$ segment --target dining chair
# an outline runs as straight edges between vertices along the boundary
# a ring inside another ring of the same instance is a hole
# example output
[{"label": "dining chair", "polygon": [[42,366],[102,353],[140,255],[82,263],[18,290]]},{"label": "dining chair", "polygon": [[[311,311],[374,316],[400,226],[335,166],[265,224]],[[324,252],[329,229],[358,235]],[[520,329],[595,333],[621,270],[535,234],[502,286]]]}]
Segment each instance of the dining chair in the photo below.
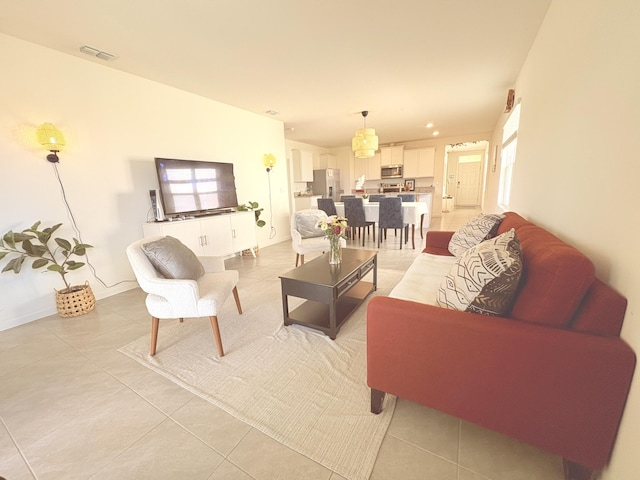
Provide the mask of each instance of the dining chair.
[{"label": "dining chair", "polygon": [[329,216],[333,215],[337,215],[335,204],[333,198],[318,198],[317,201],[318,209],[323,211]]},{"label": "dining chair", "polygon": [[173,237],[165,237],[147,237],[132,243],[125,249],[128,259],[141,289],[147,293],[145,303],[152,320],[150,350],[150,355],[154,356],[156,352],[159,324],[159,319],[179,318],[181,323],[187,318],[209,317],[219,357],[224,355],[218,322],[218,313],[228,296],[233,293],[238,313],[243,314],[237,290],[239,275],[237,270],[225,270],[223,257],[197,257],[189,248]]},{"label": "dining chair", "polygon": [[[369,234],[369,227],[373,225],[373,239],[375,243],[375,222],[368,222],[366,219],[363,203],[363,199],[354,197],[355,198],[344,198],[344,208],[345,216],[347,219],[347,223],[351,231],[351,235],[352,241],[355,237],[354,227],[358,229],[358,235],[361,235],[361,228],[366,228]],[[364,247],[364,234],[362,234],[362,244]]]},{"label": "dining chair", "polygon": [[401,198],[403,202],[415,202],[416,200],[416,195],[414,194],[398,194],[397,196]]},{"label": "dining chair", "polygon": [[379,249],[384,233],[383,233],[387,228],[400,229],[400,249],[402,249],[403,241],[403,232],[407,231],[404,235],[405,241],[406,242],[408,230],[408,224],[403,222],[402,201],[400,197],[388,197],[380,200],[379,204],[378,239],[378,247]]},{"label": "dining chair", "polygon": [[372,202],[379,202],[381,198],[385,198],[387,196],[385,195],[372,194],[371,196],[370,194],[369,201]]},{"label": "dining chair", "polygon": [[340,200],[342,202],[344,202],[344,199],[351,198],[356,198],[356,196],[354,195],[341,195]]}]

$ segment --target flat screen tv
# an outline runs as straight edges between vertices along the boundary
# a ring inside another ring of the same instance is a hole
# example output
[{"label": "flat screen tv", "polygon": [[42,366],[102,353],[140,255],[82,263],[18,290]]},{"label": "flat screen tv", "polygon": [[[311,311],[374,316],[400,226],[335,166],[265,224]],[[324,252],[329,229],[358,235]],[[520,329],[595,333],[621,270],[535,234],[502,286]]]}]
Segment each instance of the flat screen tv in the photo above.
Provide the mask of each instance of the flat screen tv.
[{"label": "flat screen tv", "polygon": [[159,158],[155,158],[155,162],[160,192],[161,200],[165,215],[169,217],[183,215],[204,215],[232,209],[238,206],[235,183],[233,164],[218,162]]}]

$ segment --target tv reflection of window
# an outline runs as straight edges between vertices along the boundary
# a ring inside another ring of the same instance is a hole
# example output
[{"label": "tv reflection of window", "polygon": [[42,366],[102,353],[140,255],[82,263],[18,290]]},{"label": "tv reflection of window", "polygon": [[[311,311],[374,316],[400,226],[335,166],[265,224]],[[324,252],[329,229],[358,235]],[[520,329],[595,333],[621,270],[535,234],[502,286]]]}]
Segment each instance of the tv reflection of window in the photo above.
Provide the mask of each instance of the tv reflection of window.
[{"label": "tv reflection of window", "polygon": [[166,172],[169,188],[173,196],[174,203],[176,211],[193,211],[214,209],[221,207],[218,197],[219,184],[215,180],[217,176],[216,170],[212,168],[178,169],[171,169],[167,168]]},{"label": "tv reflection of window", "polygon": [[155,162],[164,210],[166,215],[173,215],[187,213],[205,213],[238,207],[233,168],[233,164],[218,162],[156,158]]}]

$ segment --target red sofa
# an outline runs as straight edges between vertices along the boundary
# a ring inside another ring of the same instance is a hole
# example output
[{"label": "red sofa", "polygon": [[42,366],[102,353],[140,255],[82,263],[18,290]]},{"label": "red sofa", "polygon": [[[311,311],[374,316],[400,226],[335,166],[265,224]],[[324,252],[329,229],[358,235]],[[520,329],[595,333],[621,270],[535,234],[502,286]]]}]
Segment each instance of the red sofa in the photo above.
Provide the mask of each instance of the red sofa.
[{"label": "red sofa", "polygon": [[[383,296],[372,298],[367,307],[367,378],[371,393],[371,409],[374,414],[381,412],[385,393],[416,402],[512,437],[564,458],[566,464],[598,470],[606,465],[610,457],[635,368],[635,354],[619,336],[626,307],[626,299],[596,278],[593,264],[586,256],[548,232],[509,211],[500,225],[498,235],[514,227],[523,249],[523,271],[515,301],[508,317],[491,317]],[[450,256],[447,247],[453,232],[434,232],[427,233],[425,253]]]}]

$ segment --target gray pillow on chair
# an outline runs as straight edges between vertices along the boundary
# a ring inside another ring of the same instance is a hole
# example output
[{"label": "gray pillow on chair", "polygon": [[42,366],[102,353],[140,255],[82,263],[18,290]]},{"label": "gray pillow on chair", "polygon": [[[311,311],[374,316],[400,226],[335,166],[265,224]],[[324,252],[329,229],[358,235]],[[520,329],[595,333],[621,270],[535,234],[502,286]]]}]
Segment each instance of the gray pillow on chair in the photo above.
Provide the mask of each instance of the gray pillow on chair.
[{"label": "gray pillow on chair", "polygon": [[196,280],[205,273],[204,267],[198,259],[194,252],[177,239],[170,236],[165,237],[142,245],[142,249],[153,266],[163,277],[173,279],[185,279]]},{"label": "gray pillow on chair", "polygon": [[302,210],[295,213],[296,228],[300,234],[302,238],[308,238],[324,236],[324,231],[317,226],[319,220],[328,218],[326,214],[323,210],[310,209],[308,210]]}]

